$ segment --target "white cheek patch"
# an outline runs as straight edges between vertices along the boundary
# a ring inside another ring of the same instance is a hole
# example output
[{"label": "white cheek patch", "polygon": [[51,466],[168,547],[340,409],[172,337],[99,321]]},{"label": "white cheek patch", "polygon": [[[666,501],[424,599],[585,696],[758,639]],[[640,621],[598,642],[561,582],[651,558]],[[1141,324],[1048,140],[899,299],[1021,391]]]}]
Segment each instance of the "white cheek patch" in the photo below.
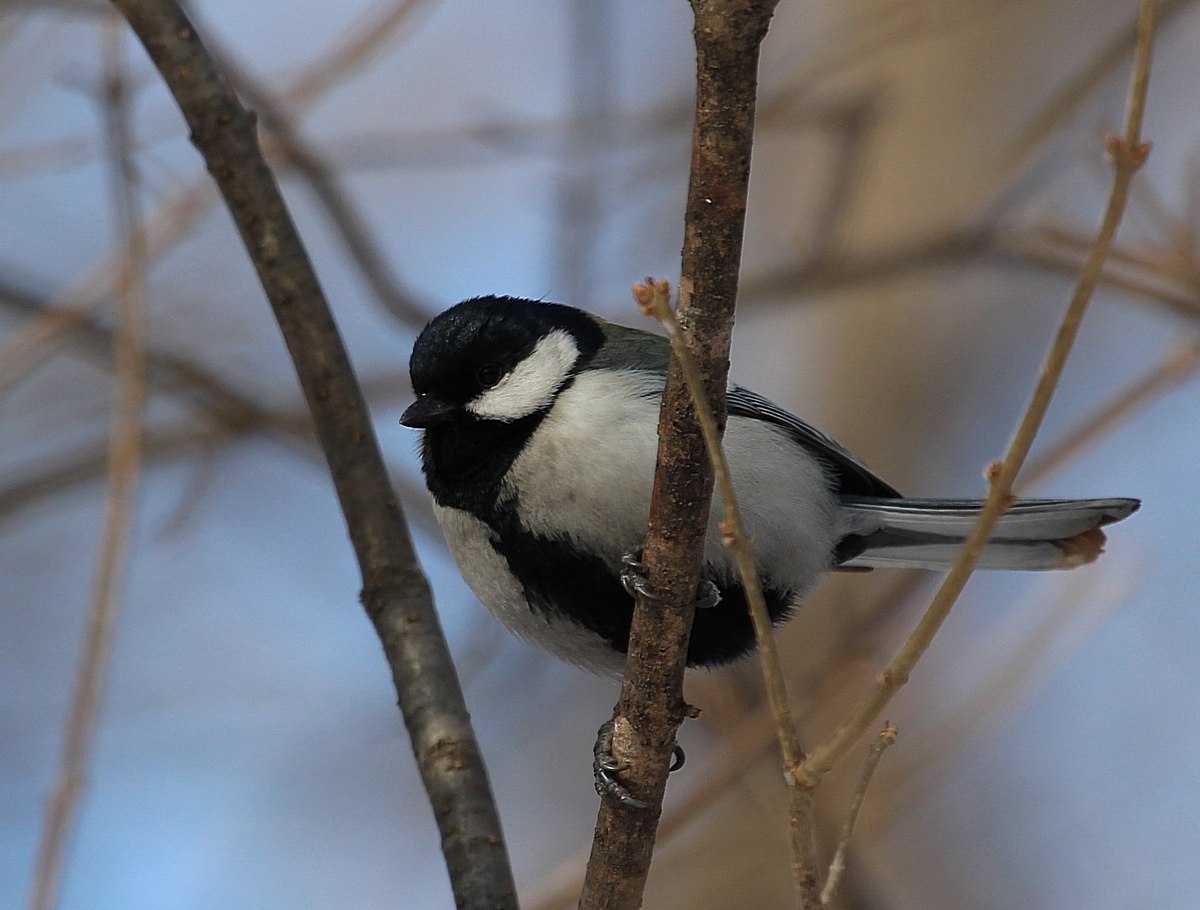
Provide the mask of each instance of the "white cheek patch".
[{"label": "white cheek patch", "polygon": [[578,360],[579,350],[572,336],[564,330],[557,329],[542,338],[531,352],[493,387],[484,391],[465,406],[466,410],[483,419],[506,421],[516,421],[548,406]]}]

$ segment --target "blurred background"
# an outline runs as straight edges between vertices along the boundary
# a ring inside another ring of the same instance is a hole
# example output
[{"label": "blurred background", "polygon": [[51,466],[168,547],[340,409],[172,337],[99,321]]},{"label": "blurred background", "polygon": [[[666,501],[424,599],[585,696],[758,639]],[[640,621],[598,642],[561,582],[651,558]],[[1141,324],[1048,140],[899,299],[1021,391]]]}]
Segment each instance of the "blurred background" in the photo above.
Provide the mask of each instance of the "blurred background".
[{"label": "blurred background", "polygon": [[[123,261],[104,76],[121,60],[149,249],[146,442],[107,691],[61,894],[66,909],[446,907],[452,902],[433,826],[376,637],[357,602],[358,573],[288,359],[246,257],[171,100],[136,42],[115,40],[106,4],[84,0],[6,0],[0,10],[0,906],[25,901],[45,803],[55,779],[101,531],[113,387],[114,283]],[[396,424],[408,399],[407,353],[423,320],[461,298],[486,292],[545,297],[642,325],[627,288],[646,274],[677,278],[689,152],[693,56],[686,2],[202,1],[190,7],[251,105],[370,398],[377,429],[434,588],[496,792],[525,908],[573,907],[595,817],[589,749],[617,688],[528,648],[486,615],[450,565],[422,492],[414,433]],[[1194,372],[1200,342],[1199,9],[1164,0],[1144,132],[1155,146],[1033,457],[1025,491],[1054,496],[1140,496],[1143,510],[1115,529],[1099,563],[1070,573],[977,576],[888,716],[901,730],[867,797],[839,902],[844,908],[1193,907],[1200,888],[1200,626],[1197,622],[1200,404]],[[1002,451],[1028,394],[1110,189],[1102,136],[1119,129],[1132,56],[1134,0],[782,0],[767,40],[732,375],[830,432],[911,495],[981,496],[983,466]],[[704,713],[681,733],[689,765],[672,777],[647,907],[785,907],[790,899],[784,794],[754,663],[690,677],[688,696]],[[794,702],[809,744],[830,733],[913,624],[937,578],[879,572],[831,578],[781,634]],[[865,743],[820,790],[825,843],[831,845],[866,753]]]}]

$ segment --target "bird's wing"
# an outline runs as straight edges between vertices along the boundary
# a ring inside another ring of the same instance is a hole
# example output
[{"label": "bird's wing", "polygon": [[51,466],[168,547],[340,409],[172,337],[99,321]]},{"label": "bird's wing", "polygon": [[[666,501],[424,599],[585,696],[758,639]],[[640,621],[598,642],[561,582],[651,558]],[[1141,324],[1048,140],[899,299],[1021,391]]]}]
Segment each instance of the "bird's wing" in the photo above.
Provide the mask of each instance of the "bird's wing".
[{"label": "bird's wing", "polygon": [[[837,493],[844,495],[898,498],[902,495],[836,441],[762,396],[731,383],[727,394],[728,414],[764,421],[782,428],[801,446],[819,459],[837,482]],[[665,338],[635,329],[598,320],[606,335],[606,341],[589,366],[595,368],[634,369],[655,372],[665,376],[670,358],[670,344]]]},{"label": "bird's wing", "polygon": [[728,414],[759,419],[783,428],[798,443],[821,461],[837,481],[837,493],[845,495],[900,498],[901,494],[840,444],[822,432],[758,394],[736,385],[731,385],[727,394]]},{"label": "bird's wing", "polygon": [[627,369],[648,371],[666,375],[670,358],[670,344],[665,338],[640,330],[607,322],[597,319],[605,335],[605,343],[589,363],[590,368]]}]

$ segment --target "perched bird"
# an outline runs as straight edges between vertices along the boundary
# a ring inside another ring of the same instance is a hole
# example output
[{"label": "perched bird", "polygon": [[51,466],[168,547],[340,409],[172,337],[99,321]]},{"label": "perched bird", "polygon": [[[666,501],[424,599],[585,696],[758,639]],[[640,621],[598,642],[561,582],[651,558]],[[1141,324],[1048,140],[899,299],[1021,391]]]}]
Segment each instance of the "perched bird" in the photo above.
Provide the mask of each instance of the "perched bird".
[{"label": "perched bird", "polygon": [[[489,295],[465,301],[434,317],[417,338],[409,365],[416,400],[401,416],[403,425],[422,429],[421,456],[426,481],[451,552],[464,578],[485,606],[515,633],[569,661],[599,672],[622,672],[633,610],[627,566],[645,536],[656,457],[658,415],[670,350],[665,339],[558,304]],[[907,499],[835,441],[757,394],[731,384],[724,444],[771,616],[778,623],[832,569],[887,567],[946,568],[975,522],[981,501]],[[1105,538],[1099,528],[1128,516],[1140,506],[1135,499],[1020,500],[1002,518],[978,565],[990,569],[1066,569],[1095,559]],[[752,651],[754,638],[743,589],[717,526],[721,512],[718,493],[708,531],[703,579],[718,595],[697,606],[688,655],[689,666],[716,666]]]}]

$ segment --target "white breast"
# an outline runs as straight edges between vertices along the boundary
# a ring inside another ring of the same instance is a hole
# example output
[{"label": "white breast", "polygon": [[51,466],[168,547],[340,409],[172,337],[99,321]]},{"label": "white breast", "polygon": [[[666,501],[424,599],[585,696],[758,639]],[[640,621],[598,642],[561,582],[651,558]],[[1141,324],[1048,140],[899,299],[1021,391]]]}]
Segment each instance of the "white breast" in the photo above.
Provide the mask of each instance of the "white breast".
[{"label": "white breast", "polygon": [[[579,374],[570,388],[559,395],[554,406],[504,479],[506,487],[519,498],[521,522],[533,533],[571,539],[582,548],[606,558],[616,568],[623,554],[640,547],[644,538],[656,459],[660,380],[637,372],[597,370]],[[736,416],[729,421],[724,443],[739,501],[755,542],[758,561],[770,580],[803,594],[810,592],[830,564],[834,538],[834,501],[820,465],[775,425]],[[707,561],[732,568],[732,561],[717,529],[723,513],[718,495],[714,503],[706,549]]]}]

